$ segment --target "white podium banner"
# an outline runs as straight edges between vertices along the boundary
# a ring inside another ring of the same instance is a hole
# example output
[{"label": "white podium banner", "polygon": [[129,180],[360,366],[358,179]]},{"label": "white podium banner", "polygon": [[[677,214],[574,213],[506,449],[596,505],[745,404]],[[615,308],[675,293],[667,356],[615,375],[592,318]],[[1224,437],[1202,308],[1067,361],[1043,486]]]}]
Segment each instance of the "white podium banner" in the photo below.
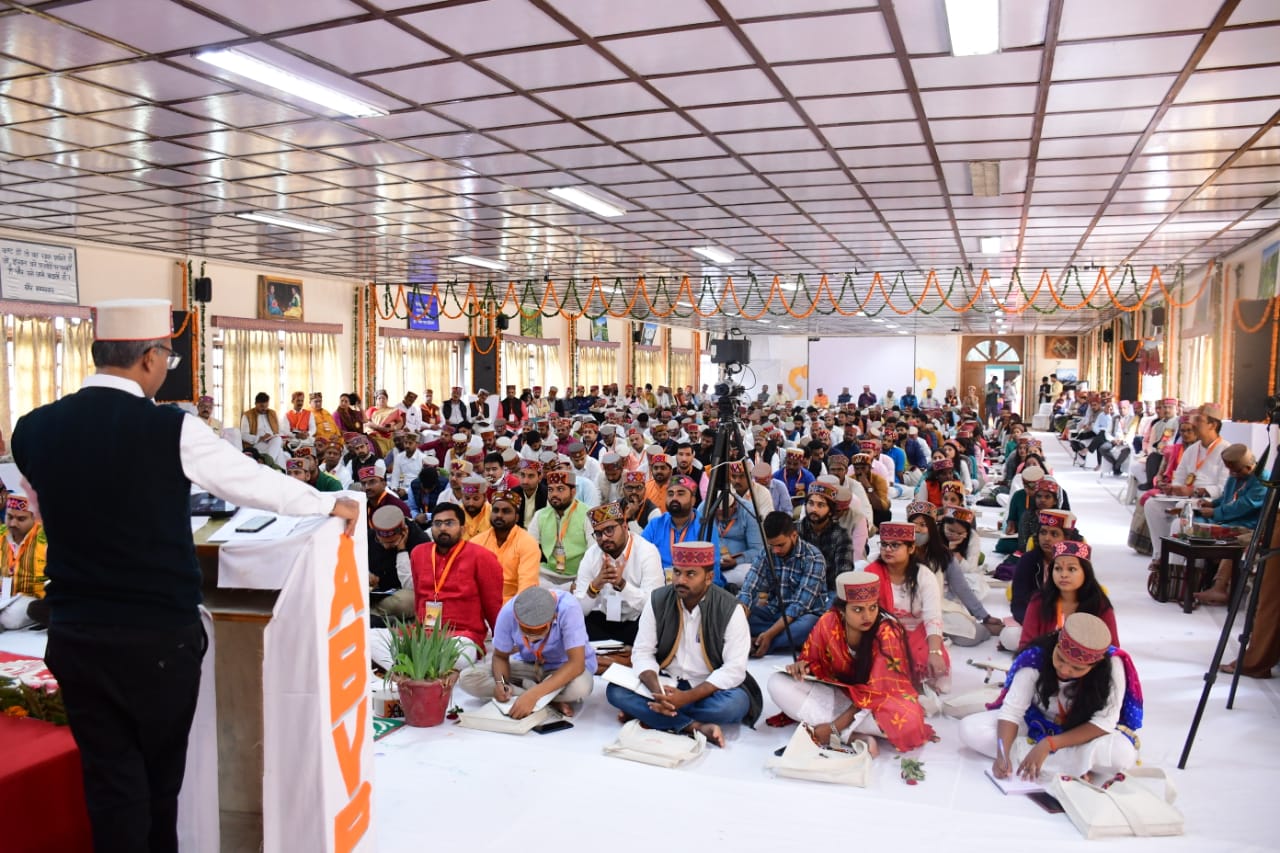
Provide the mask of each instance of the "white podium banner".
[{"label": "white podium banner", "polygon": [[366,526],[360,523],[355,538],[344,537],[342,523],[332,518],[316,528],[275,543],[275,559],[289,568],[264,639],[263,685],[264,741],[263,819],[265,853],[290,853],[303,850],[327,853],[370,853],[377,848],[371,820],[373,727],[368,696],[368,606]]}]

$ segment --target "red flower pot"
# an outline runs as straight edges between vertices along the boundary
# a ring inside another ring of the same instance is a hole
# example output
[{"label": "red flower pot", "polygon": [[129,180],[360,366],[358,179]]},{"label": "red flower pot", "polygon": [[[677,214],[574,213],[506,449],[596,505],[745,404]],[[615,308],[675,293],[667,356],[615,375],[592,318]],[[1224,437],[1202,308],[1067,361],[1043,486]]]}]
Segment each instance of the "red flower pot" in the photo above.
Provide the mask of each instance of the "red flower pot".
[{"label": "red flower pot", "polygon": [[442,681],[400,680],[398,684],[401,705],[403,710],[406,724],[410,726],[423,727],[437,726],[443,722],[451,700],[453,686]]}]

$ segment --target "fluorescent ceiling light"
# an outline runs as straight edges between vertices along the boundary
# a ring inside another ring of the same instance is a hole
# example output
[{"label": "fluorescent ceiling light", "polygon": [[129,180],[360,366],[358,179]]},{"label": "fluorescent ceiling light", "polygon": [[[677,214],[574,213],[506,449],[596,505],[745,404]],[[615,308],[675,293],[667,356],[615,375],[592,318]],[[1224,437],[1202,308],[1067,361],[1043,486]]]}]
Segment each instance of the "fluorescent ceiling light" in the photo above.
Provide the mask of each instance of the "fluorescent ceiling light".
[{"label": "fluorescent ceiling light", "polygon": [[1000,195],[999,161],[993,160],[968,161],[972,193],[976,197],[995,197]]},{"label": "fluorescent ceiling light", "polygon": [[291,229],[316,233],[333,233],[335,229],[327,226],[312,222],[288,218],[270,213],[253,211],[234,214],[238,218]]},{"label": "fluorescent ceiling light", "polygon": [[771,324],[772,320],[762,318],[757,320],[757,322],[764,324]]},{"label": "fluorescent ceiling light", "polygon": [[1000,254],[1002,241],[1000,237],[996,236],[980,237],[980,252],[984,255],[996,255]]},{"label": "fluorescent ceiling light", "polygon": [[702,247],[694,247],[690,250],[696,254],[715,264],[726,264],[730,263],[735,259],[734,256],[717,247],[711,246],[704,246]]},{"label": "fluorescent ceiling light", "polygon": [[906,330],[899,330],[896,334],[903,335],[908,335],[910,331]]},{"label": "fluorescent ceiling light", "polygon": [[950,37],[952,55],[956,57],[992,54],[1000,51],[1000,15],[999,0],[944,0],[948,29]]},{"label": "fluorescent ceiling light", "polygon": [[622,216],[626,213],[626,210],[603,200],[577,187],[559,187],[548,190],[551,194],[572,205],[582,209],[605,217],[614,218]]},{"label": "fluorescent ceiling light", "polygon": [[507,264],[502,262],[470,255],[448,257],[449,261],[460,263],[483,268],[498,271],[502,271],[508,269]]},{"label": "fluorescent ceiling light", "polygon": [[356,117],[387,116],[386,110],[337,91],[327,86],[299,77],[292,73],[234,50],[213,50],[195,54],[196,59],[214,65],[272,88],[330,109],[344,116]]},{"label": "fluorescent ceiling light", "polygon": [[879,324],[883,324],[886,322],[884,319],[878,318],[873,318],[873,322]]}]

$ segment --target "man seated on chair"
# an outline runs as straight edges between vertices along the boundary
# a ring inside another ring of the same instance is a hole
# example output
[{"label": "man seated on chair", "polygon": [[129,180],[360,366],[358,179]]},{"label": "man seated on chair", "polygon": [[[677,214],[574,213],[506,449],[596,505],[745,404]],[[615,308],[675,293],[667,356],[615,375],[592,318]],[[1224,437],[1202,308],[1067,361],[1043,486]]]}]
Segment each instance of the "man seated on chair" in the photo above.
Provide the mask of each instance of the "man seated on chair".
[{"label": "man seated on chair", "polygon": [[[655,590],[641,614],[632,653],[633,667],[653,699],[611,683],[606,692],[609,703],[620,710],[620,720],[634,718],[656,730],[692,734],[700,731],[710,742],[723,747],[726,741],[719,725],[742,721],[751,727],[759,717],[763,702],[759,687],[747,671],[750,637],[746,616],[733,596],[714,584],[715,545],[709,542],[686,542],[673,545],[672,584]],[[674,687],[664,686],[658,681],[661,669],[677,682]]]},{"label": "man seated on chair", "polygon": [[588,641],[582,610],[567,591],[554,591],[535,586],[526,589],[502,607],[493,630],[493,655],[490,664],[478,663],[465,670],[459,678],[458,687],[472,696],[505,702],[516,698],[509,715],[518,720],[535,712],[537,701],[546,696],[553,696],[550,706],[566,718],[574,715],[573,703],[583,700],[592,692],[596,667],[595,651]]},{"label": "man seated on chair", "polygon": [[585,614],[588,637],[593,640],[613,640],[630,645],[634,643],[640,615],[652,592],[665,584],[659,550],[649,542],[629,532],[622,505],[614,501],[588,511],[595,544],[587,550],[579,566],[574,592]]},{"label": "man seated on chair", "polygon": [[772,552],[774,565],[780,577],[771,571],[767,560],[762,558],[750,569],[737,597],[747,612],[752,636],[752,657],[761,657],[766,654],[802,647],[810,631],[829,604],[826,563],[824,556],[815,546],[801,539],[794,521],[789,513],[776,511],[765,517],[763,526],[767,546]]},{"label": "man seated on chair", "polygon": [[[1197,441],[1185,448],[1169,485],[1162,487],[1161,491],[1167,496],[1186,498],[1215,499],[1222,495],[1228,474],[1222,455],[1228,444],[1220,436],[1223,414],[1221,406],[1208,402],[1191,420]],[[1173,518],[1181,512],[1182,502],[1149,500],[1142,506],[1149,529],[1153,556],[1149,569],[1154,571],[1159,566],[1162,548],[1161,539],[1171,534]]]}]

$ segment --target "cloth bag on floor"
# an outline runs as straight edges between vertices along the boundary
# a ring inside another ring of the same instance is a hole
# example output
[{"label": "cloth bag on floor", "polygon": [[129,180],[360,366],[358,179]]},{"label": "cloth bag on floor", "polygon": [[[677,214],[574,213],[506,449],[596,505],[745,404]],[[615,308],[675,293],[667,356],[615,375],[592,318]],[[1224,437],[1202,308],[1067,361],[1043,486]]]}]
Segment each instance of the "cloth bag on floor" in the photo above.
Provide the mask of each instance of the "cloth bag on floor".
[{"label": "cloth bag on floor", "polygon": [[694,732],[694,737],[644,728],[638,720],[631,720],[623,726],[616,740],[602,749],[605,755],[666,768],[678,767],[699,757],[706,750],[706,737],[700,732]]},{"label": "cloth bag on floor", "polygon": [[801,724],[793,734],[782,755],[773,757],[766,761],[765,767],[780,776],[798,779],[848,785],[865,788],[869,785],[872,762],[866,743],[856,739],[850,746],[851,752],[823,749],[814,742],[807,727]]},{"label": "cloth bag on floor", "polygon": [[[1163,836],[1184,834],[1184,818],[1173,804],[1177,793],[1164,771],[1158,768],[1135,767],[1116,776],[1102,787],[1077,777],[1057,775],[1050,780],[1048,791],[1061,805],[1072,822],[1087,840],[1132,836]],[[1135,781],[1137,777],[1154,778],[1164,781],[1164,798],[1159,797],[1149,788]]]}]

